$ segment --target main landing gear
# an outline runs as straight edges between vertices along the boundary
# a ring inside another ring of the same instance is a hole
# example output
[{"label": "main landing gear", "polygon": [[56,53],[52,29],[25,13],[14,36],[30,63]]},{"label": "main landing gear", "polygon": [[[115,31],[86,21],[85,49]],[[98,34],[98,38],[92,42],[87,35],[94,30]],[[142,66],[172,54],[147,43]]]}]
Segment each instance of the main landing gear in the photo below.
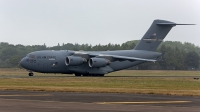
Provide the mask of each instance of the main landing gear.
[{"label": "main landing gear", "polygon": [[94,76],[101,77],[105,75],[103,74],[85,74],[75,73],[75,76],[79,77],[82,76],[86,77],[87,76]]},{"label": "main landing gear", "polygon": [[75,73],[75,76],[81,76],[81,74],[77,73]]}]

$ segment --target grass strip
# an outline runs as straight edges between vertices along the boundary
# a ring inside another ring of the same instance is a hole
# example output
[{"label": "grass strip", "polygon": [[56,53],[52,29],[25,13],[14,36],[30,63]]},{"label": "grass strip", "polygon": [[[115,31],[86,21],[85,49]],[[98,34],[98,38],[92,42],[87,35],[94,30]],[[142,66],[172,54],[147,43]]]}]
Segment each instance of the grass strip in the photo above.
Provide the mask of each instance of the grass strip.
[{"label": "grass strip", "polygon": [[[130,76],[195,76],[200,77],[200,71],[152,71],[126,70],[113,73],[107,75],[107,77],[74,77],[70,75],[69,76],[61,74],[43,74],[37,73],[32,77],[27,76],[27,72],[23,70],[15,69],[1,69],[0,76],[0,90],[13,90],[36,91],[42,91],[65,92],[83,92],[114,93],[120,93],[143,94],[152,94],[175,95],[181,95],[196,96],[200,96],[200,80],[195,80],[191,77],[134,77]],[[126,77],[113,77],[115,76],[128,76]]]}]

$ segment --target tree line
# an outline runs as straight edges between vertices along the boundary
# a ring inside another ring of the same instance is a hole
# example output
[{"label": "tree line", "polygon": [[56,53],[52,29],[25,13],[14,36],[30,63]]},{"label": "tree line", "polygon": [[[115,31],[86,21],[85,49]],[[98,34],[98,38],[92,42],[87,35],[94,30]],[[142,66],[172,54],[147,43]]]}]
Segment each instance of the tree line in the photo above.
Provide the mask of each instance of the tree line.
[{"label": "tree line", "polygon": [[[48,48],[45,44],[43,45],[36,45],[28,46],[20,45],[15,45],[4,42],[0,42],[0,68],[9,68],[20,67],[19,63],[21,59],[31,52],[41,50],[74,50],[78,51],[80,50],[89,51],[93,51],[122,50],[128,50],[133,49],[138,42],[138,40],[133,40],[135,41],[129,41],[122,44],[112,44],[110,43],[106,45],[102,45],[98,44],[93,46],[88,44],[82,44],[82,45],[75,43],[76,44],[69,43],[60,45],[59,42],[57,46],[49,47]],[[157,52],[165,52],[165,54],[161,61],[155,62],[156,63],[148,62],[128,69],[140,69],[144,70],[145,69],[149,70],[153,69],[164,70],[194,70],[199,69],[200,51],[200,47],[196,46],[193,44],[187,42],[183,43],[175,41],[165,41],[158,47]]]}]

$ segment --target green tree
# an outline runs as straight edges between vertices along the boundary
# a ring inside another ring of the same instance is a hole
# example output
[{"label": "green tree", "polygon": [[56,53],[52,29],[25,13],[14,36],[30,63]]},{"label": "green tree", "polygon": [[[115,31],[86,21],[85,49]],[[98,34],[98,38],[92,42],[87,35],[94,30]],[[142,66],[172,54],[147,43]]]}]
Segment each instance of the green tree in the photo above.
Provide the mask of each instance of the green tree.
[{"label": "green tree", "polygon": [[17,67],[21,59],[22,58],[17,55],[15,55],[9,58],[9,63],[10,63],[12,67]]},{"label": "green tree", "polygon": [[192,67],[195,68],[195,69],[199,67],[199,61],[200,57],[199,56],[196,52],[192,51],[188,52],[185,59],[185,63],[188,67]]}]

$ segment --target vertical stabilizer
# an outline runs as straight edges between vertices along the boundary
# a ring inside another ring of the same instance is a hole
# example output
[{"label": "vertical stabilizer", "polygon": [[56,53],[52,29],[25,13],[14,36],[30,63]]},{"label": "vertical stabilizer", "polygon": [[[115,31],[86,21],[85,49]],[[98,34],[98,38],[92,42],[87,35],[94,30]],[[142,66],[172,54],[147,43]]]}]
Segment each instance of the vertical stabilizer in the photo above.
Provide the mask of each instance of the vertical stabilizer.
[{"label": "vertical stabilizer", "polygon": [[169,21],[161,20],[154,20],[152,24],[148,30],[144,35],[137,45],[135,46],[134,50],[140,50],[155,51],[160,44],[169,32],[173,26],[180,25],[186,25],[184,24],[177,24]]}]

